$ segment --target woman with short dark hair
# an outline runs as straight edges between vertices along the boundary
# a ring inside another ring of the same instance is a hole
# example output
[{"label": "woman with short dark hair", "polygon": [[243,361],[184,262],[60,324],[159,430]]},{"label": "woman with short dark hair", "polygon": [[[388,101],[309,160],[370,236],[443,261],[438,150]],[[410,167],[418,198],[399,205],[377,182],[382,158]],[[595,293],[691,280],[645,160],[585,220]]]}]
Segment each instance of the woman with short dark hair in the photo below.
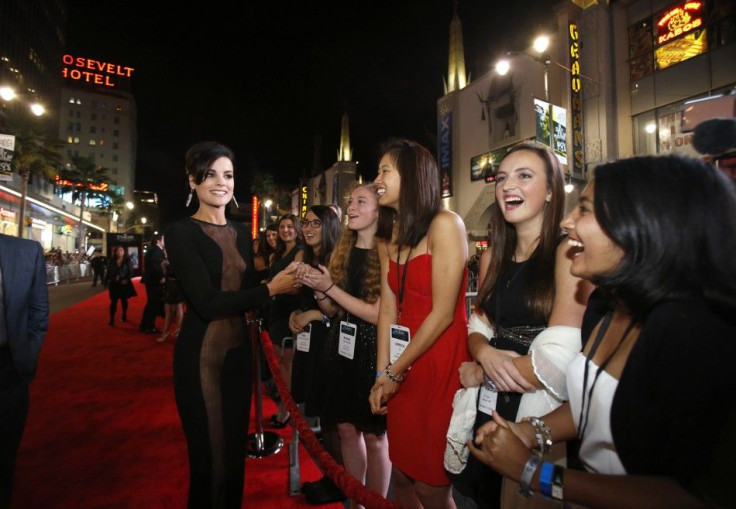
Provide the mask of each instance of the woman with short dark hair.
[{"label": "woman with short dark hair", "polygon": [[[499,417],[479,430],[472,453],[502,474],[548,496],[590,507],[696,507],[733,503],[730,470],[717,462],[733,457],[732,423],[735,409],[736,379],[733,368],[736,358],[736,194],[732,183],[718,170],[698,160],[675,156],[631,158],[598,166],[578,205],[562,222],[574,251],[571,274],[594,281],[610,303],[596,326],[583,326],[583,336],[590,336],[585,348],[569,365],[567,375],[569,402],[543,417],[520,423],[507,422]],[[586,473],[542,462],[529,450],[543,442],[569,440],[578,437],[581,441],[579,455]]]},{"label": "woman with short dark hair", "polygon": [[242,223],[228,220],[224,212],[233,198],[234,182],[233,153],[224,145],[214,142],[201,142],[192,146],[186,154],[186,167],[191,198],[196,196],[199,206],[192,216],[174,223],[165,232],[170,262],[187,302],[187,309],[174,351],[174,384],[177,406],[188,445],[190,476],[188,508],[240,508],[243,494],[245,457],[253,379],[252,372],[252,348],[245,321],[245,312],[257,308],[271,296],[292,290],[295,279],[288,268],[274,276],[268,284],[260,284],[253,276],[254,272],[250,233]]}]

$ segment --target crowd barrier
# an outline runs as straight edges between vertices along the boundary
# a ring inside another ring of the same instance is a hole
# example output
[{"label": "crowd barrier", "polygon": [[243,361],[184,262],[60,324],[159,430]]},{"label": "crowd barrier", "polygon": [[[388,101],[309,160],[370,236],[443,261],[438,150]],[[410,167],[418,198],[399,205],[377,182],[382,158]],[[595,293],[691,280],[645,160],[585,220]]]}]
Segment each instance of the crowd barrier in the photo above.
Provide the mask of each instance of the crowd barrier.
[{"label": "crowd barrier", "polygon": [[300,412],[280,374],[279,362],[275,355],[271,341],[267,332],[263,331],[259,337],[267,362],[283,404],[291,415],[291,422],[301,437],[303,445],[324,473],[333,480],[347,498],[352,499],[370,509],[401,509],[399,505],[392,501],[386,499],[376,492],[366,487],[346,471],[324,449],[304,417]]},{"label": "crowd barrier", "polygon": [[47,285],[56,285],[67,282],[76,281],[87,276],[91,275],[91,270],[89,262],[70,262],[60,265],[46,264],[46,277]]}]

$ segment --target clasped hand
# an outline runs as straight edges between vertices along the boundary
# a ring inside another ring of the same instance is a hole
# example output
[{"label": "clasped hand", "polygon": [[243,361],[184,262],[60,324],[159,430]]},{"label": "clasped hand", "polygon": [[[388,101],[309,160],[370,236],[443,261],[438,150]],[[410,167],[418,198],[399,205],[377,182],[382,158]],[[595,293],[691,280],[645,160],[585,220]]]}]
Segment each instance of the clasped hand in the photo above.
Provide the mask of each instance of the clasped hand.
[{"label": "clasped hand", "polygon": [[485,373],[495,384],[499,392],[517,392],[521,393],[534,390],[534,386],[525,379],[513,363],[513,359],[520,357],[519,353],[509,350],[499,350],[487,344],[478,354],[478,361],[481,365]]},{"label": "clasped hand", "polygon": [[494,411],[492,420],[482,425],[478,430],[474,439],[467,442],[470,452],[476,459],[489,466],[501,474],[518,482],[525,464],[529,458],[534,438],[526,435],[527,428],[532,429],[527,423],[516,423],[504,420],[498,413]]},{"label": "clasped hand", "polygon": [[392,381],[384,374],[383,374],[377,378],[375,383],[370,392],[369,400],[372,412],[378,415],[385,415],[387,411],[386,403],[395,395],[399,388],[399,384]]},{"label": "clasped hand", "polygon": [[328,268],[320,264],[316,269],[307,264],[302,264],[297,270],[296,277],[298,281],[318,292],[323,292],[329,289],[333,284]]}]

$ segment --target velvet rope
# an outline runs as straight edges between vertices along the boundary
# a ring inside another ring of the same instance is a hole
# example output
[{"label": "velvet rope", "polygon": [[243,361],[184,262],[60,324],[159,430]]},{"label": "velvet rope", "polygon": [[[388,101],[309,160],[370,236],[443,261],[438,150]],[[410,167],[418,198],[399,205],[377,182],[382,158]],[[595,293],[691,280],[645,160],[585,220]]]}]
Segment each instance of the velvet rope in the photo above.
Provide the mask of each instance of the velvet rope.
[{"label": "velvet rope", "polygon": [[373,490],[366,487],[351,475],[326,452],[303,416],[299,411],[284,381],[280,375],[279,362],[273,350],[273,346],[268,333],[264,331],[260,335],[260,340],[272,375],[274,379],[283,404],[290,413],[292,423],[296,426],[304,445],[315,460],[320,465],[327,476],[331,478],[347,497],[354,500],[369,509],[401,509],[399,505],[392,501],[386,499]]}]

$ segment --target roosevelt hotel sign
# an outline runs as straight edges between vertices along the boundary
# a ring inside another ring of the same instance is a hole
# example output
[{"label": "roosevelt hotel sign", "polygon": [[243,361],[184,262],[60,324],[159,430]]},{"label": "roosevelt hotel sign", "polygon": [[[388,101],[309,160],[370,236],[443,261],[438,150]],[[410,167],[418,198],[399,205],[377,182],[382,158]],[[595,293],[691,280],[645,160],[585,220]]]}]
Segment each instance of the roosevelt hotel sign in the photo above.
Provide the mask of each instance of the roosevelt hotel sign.
[{"label": "roosevelt hotel sign", "polygon": [[134,68],[113,63],[82,57],[66,54],[62,56],[63,63],[62,72],[62,76],[66,79],[86,84],[114,88],[121,86],[127,87],[133,72]]}]

